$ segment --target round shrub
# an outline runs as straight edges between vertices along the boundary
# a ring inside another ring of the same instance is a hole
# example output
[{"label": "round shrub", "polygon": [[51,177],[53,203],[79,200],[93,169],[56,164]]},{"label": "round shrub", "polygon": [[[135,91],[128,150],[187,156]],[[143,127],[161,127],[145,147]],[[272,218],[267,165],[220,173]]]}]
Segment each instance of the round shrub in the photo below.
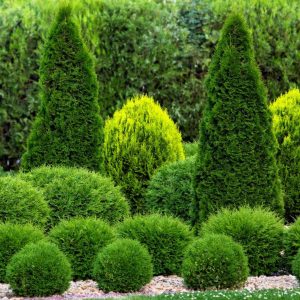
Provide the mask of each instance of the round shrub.
[{"label": "round shrub", "polygon": [[130,200],[132,212],[141,212],[144,210],[143,199],[144,192],[148,181],[157,168],[168,162],[184,159],[184,152],[180,133],[174,123],[170,118],[165,110],[162,110],[159,104],[155,103],[153,99],[146,96],[137,96],[126,103],[122,109],[114,113],[113,118],[106,121],[104,131],[104,162],[107,173],[113,178],[115,182],[121,186],[127,197]]},{"label": "round shrub", "polygon": [[96,256],[103,247],[112,242],[115,236],[111,227],[103,221],[98,219],[90,218],[85,219],[81,218],[76,218],[71,220],[64,220],[52,229],[49,233],[50,240],[56,244],[57,244],[61,251],[66,255],[70,262],[72,267],[74,280],[83,280],[92,278],[92,266]]},{"label": "round shrub", "polygon": [[296,217],[300,215],[300,199],[299,195],[300,177],[300,91],[296,88],[281,96],[269,106],[273,114],[273,127],[279,146],[279,150],[277,153],[277,158],[281,180],[284,190],[285,212],[285,217],[288,222],[293,221]]},{"label": "round shrub", "polygon": [[107,246],[100,252],[95,261],[94,266],[94,277],[98,284],[99,288],[107,292],[111,291],[126,292],[136,291],[149,282],[153,275],[153,267],[151,261],[151,257],[146,248],[137,241],[126,239],[120,239]]},{"label": "round shrub", "polygon": [[279,219],[275,213],[262,208],[256,208],[242,207],[239,209],[232,210],[224,209],[215,215],[210,216],[207,222],[203,224],[203,226],[200,232],[201,236],[207,234],[224,234],[233,238],[234,241],[239,243],[242,245],[249,260],[250,275],[269,275],[274,272],[278,271],[278,267],[281,261],[281,257],[280,253],[283,248],[283,222]]},{"label": "round shrub", "polygon": [[298,281],[300,278],[300,248],[297,253],[292,262],[292,274],[297,277]]},{"label": "round shrub", "polygon": [[47,220],[49,216],[50,211],[46,201],[45,200],[43,194],[29,183],[22,180],[14,177],[9,176],[7,177],[0,177],[0,221],[2,222],[21,223],[19,224],[31,223],[40,227],[43,227]]},{"label": "round shrub", "polygon": [[176,216],[186,221],[190,222],[192,205],[194,197],[193,186],[193,175],[196,156],[193,156],[186,159],[186,160],[174,162],[161,167],[153,176],[150,181],[145,196],[145,207],[147,211],[158,211]]},{"label": "round shrub", "polygon": [[71,278],[71,266],[64,254],[60,251],[56,245],[44,241],[36,244],[29,244],[13,256],[7,267],[6,274],[7,281],[10,285],[14,293],[18,296],[25,296],[29,297],[40,296],[47,296],[57,294],[61,294],[68,289]]},{"label": "round shrub", "polygon": [[292,262],[294,259],[300,248],[300,217],[298,217],[296,221],[287,228],[284,235],[284,252],[288,269],[291,270]]},{"label": "round shrub", "polygon": [[41,188],[52,210],[48,227],[54,226],[62,219],[69,219],[72,217],[81,216],[85,217],[90,216],[98,217],[110,223],[120,221],[129,215],[129,206],[126,200],[120,191],[119,187],[115,186],[110,178],[104,177],[94,172],[79,168],[59,167],[48,167],[45,166],[35,169],[28,173],[20,174],[21,178],[29,181],[34,185]]},{"label": "round shrub", "polygon": [[146,246],[151,255],[154,268],[154,275],[161,275],[180,274],[180,272],[184,250],[193,237],[191,232],[188,226],[179,220],[173,217],[156,214],[144,216],[137,216],[127,219],[116,227],[117,235],[122,238],[127,238],[137,240],[142,244]]},{"label": "round shrub", "polygon": [[22,224],[14,224],[6,223],[4,224],[0,224],[0,282],[5,282],[6,267],[9,261],[13,255],[23,248],[26,244],[30,243],[37,242],[45,238],[43,232],[39,229],[34,227],[30,224],[20,225]]},{"label": "round shrub", "polygon": [[185,253],[184,259],[182,267],[182,272],[185,284],[190,288],[197,289],[206,289],[217,288],[215,289],[231,288],[241,286],[246,280],[249,274],[248,260],[241,245],[233,241],[229,236],[213,234],[211,235],[206,235],[204,238],[195,240],[192,244],[189,245]]}]

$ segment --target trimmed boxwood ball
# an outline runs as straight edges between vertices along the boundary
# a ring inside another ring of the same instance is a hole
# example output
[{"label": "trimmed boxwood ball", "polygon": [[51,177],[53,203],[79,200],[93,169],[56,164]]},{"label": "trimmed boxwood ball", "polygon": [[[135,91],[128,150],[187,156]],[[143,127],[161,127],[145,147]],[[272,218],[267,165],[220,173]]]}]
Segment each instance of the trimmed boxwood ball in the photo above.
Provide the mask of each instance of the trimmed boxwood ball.
[{"label": "trimmed boxwood ball", "polygon": [[151,257],[146,248],[137,241],[128,239],[120,239],[105,247],[98,255],[95,261],[93,273],[94,273],[94,279],[97,281],[99,288],[107,292],[111,291],[124,292],[131,292],[136,291],[151,281],[153,274],[153,267],[151,261]]},{"label": "trimmed boxwood ball", "polygon": [[48,227],[52,227],[58,223],[62,219],[69,219],[73,217],[80,216],[86,217],[93,216],[100,218],[110,223],[114,223],[122,220],[129,215],[129,206],[127,201],[118,187],[114,185],[113,181],[109,178],[88,170],[80,168],[64,167],[50,167],[44,166],[39,168],[35,169],[28,173],[23,173],[19,176],[25,180],[29,181],[34,185],[42,190],[49,205],[52,210]]},{"label": "trimmed boxwood ball", "polygon": [[50,210],[47,204],[41,191],[37,189],[29,183],[20,179],[10,176],[5,177],[0,177],[0,221],[3,222],[19,223],[20,224],[31,223],[37,226],[42,227],[44,226],[49,216]]},{"label": "trimmed boxwood ball", "polygon": [[279,172],[284,189],[285,217],[288,222],[292,221],[300,215],[300,199],[299,195],[300,177],[300,92],[298,89],[294,89],[276,99],[270,106],[271,111],[273,114],[273,127],[279,146],[279,150],[277,154],[277,159],[279,168]]},{"label": "trimmed boxwood ball", "polygon": [[34,244],[32,243],[27,245],[21,250],[13,256],[7,267],[6,274],[6,278],[14,293],[18,296],[32,297],[39,296],[48,296],[56,294],[61,294],[68,289],[71,279],[71,266],[65,255],[60,251],[56,245],[44,241]]},{"label": "trimmed boxwood ball", "polygon": [[191,215],[192,203],[194,199],[193,182],[193,177],[195,162],[195,155],[184,160],[171,163],[163,166],[154,174],[149,183],[145,197],[145,203],[146,211],[151,212],[160,212],[176,216],[190,223],[191,221]]},{"label": "trimmed boxwood ball", "polygon": [[249,260],[250,275],[270,275],[278,270],[281,259],[280,253],[283,249],[283,234],[284,228],[282,220],[273,212],[263,208],[256,208],[242,207],[239,209],[230,210],[225,208],[215,215],[210,216],[207,222],[203,224],[200,234],[201,236],[205,236],[207,234],[224,234],[233,238],[234,241],[239,243],[242,245]]},{"label": "trimmed boxwood ball", "polygon": [[72,267],[74,280],[92,279],[92,267],[96,256],[102,248],[113,241],[115,237],[114,233],[111,227],[103,221],[95,218],[76,218],[71,220],[64,220],[52,229],[49,233],[49,237],[51,241],[58,245],[61,251],[66,255],[70,262]]},{"label": "trimmed boxwood ball", "polygon": [[104,131],[104,164],[107,172],[117,184],[119,184],[130,202],[132,212],[144,212],[144,193],[150,178],[154,173],[156,169],[166,163],[184,159],[184,151],[180,132],[165,110],[151,98],[146,96],[136,96],[125,104],[121,110],[115,112],[112,118],[106,121]]},{"label": "trimmed boxwood ball", "polygon": [[39,229],[34,227],[30,224],[20,224],[2,223],[0,226],[0,282],[5,282],[6,267],[11,257],[24,247],[26,244],[31,243],[37,242],[45,238],[43,232]]},{"label": "trimmed boxwood ball", "polygon": [[206,289],[218,289],[239,287],[245,282],[249,274],[248,260],[241,245],[233,241],[233,239],[225,235],[217,235],[212,234],[200,239],[196,239],[193,243],[189,245],[185,253],[184,259],[182,267],[182,272],[185,284],[190,288],[203,290]]},{"label": "trimmed boxwood ball", "polygon": [[287,228],[285,233],[284,236],[284,255],[286,259],[287,267],[289,271],[291,270],[292,262],[294,259],[300,248],[300,217],[298,217],[296,221]]},{"label": "trimmed boxwood ball", "polygon": [[184,250],[191,240],[192,240],[193,236],[188,226],[178,219],[174,217],[157,214],[151,214],[153,215],[140,216],[136,216],[127,219],[116,227],[118,237],[123,238],[127,238],[137,240],[142,244],[146,246],[151,255],[154,268],[154,275],[163,275],[180,274],[180,272]]}]

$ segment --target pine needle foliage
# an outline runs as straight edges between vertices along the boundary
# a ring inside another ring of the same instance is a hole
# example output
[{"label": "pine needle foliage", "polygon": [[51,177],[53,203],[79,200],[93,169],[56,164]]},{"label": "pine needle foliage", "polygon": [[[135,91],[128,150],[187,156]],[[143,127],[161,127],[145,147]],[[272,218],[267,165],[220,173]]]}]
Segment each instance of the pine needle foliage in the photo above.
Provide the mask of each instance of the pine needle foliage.
[{"label": "pine needle foliage", "polygon": [[260,72],[255,61],[251,35],[243,18],[237,14],[232,14],[225,22],[218,44],[209,69],[209,73],[206,81],[207,97],[206,107],[200,126],[200,142],[194,182],[195,190],[194,223],[198,224],[206,220],[208,216],[222,207],[238,207],[242,205],[255,206],[259,205],[269,207],[281,215],[283,214],[283,204],[281,188],[275,157],[277,149],[276,139],[272,130],[272,121],[271,114],[268,108],[266,98],[266,90],[262,81]]},{"label": "pine needle foliage", "polygon": [[281,96],[269,106],[273,114],[273,127],[279,146],[279,150],[277,154],[277,159],[279,168],[279,172],[284,190],[285,218],[289,223],[300,216],[300,195],[299,191],[300,181],[300,91],[296,88]]},{"label": "pine needle foliage", "polygon": [[21,164],[24,171],[42,165],[60,165],[84,167],[93,170],[100,170],[102,165],[101,146],[103,138],[103,125],[97,100],[98,86],[96,75],[92,58],[83,42],[78,26],[73,19],[71,6],[63,4],[60,8],[43,49],[40,68],[41,103],[39,112],[28,140],[27,151],[23,156]]}]

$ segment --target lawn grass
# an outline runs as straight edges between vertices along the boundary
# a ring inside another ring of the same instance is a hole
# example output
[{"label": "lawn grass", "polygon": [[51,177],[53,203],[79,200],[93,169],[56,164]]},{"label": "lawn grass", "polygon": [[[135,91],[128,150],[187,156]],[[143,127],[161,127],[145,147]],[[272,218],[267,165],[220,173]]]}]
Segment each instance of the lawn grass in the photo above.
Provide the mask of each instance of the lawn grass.
[{"label": "lawn grass", "polygon": [[196,292],[184,293],[170,294],[166,294],[158,296],[136,296],[126,297],[127,300],[205,300],[218,299],[245,300],[275,300],[279,299],[284,300],[300,300],[300,289],[293,289],[285,290],[279,289],[281,290],[264,290],[252,292],[246,290],[242,291],[218,291]]}]

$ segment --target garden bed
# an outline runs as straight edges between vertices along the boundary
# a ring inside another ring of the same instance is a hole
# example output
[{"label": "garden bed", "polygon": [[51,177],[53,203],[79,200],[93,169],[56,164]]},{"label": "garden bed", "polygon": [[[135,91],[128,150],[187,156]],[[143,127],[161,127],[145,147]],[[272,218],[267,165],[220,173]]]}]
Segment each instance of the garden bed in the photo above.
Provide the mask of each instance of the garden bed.
[{"label": "garden bed", "polygon": [[[218,291],[214,292],[195,293],[185,287],[183,283],[183,279],[177,276],[155,276],[150,283],[144,287],[139,292],[133,293],[116,293],[114,292],[106,293],[98,289],[96,282],[90,280],[84,281],[72,282],[70,288],[63,295],[59,296],[44,297],[43,299],[51,300],[70,299],[77,299],[106,298],[130,296],[149,296],[168,295],[173,294],[172,299],[176,298],[207,299],[215,298],[224,299],[242,299],[251,292],[251,293],[258,290],[264,290],[262,293],[268,295],[275,294],[283,297],[278,299],[285,299],[283,295],[295,296],[295,298],[286,298],[289,299],[299,299],[300,295],[299,284],[295,276],[289,275],[282,276],[272,276],[268,277],[264,276],[254,277],[249,277],[244,287],[242,292],[233,291],[231,292]],[[0,298],[3,300],[8,299],[13,300],[30,299],[28,298],[14,297],[7,284],[0,284]],[[276,292],[270,291],[268,292],[264,289],[281,289]],[[278,297],[276,298],[261,298],[264,299],[277,299]],[[230,296],[230,298],[225,298],[225,294]],[[246,299],[252,299],[249,295]],[[39,298],[31,298],[35,300]]]}]

